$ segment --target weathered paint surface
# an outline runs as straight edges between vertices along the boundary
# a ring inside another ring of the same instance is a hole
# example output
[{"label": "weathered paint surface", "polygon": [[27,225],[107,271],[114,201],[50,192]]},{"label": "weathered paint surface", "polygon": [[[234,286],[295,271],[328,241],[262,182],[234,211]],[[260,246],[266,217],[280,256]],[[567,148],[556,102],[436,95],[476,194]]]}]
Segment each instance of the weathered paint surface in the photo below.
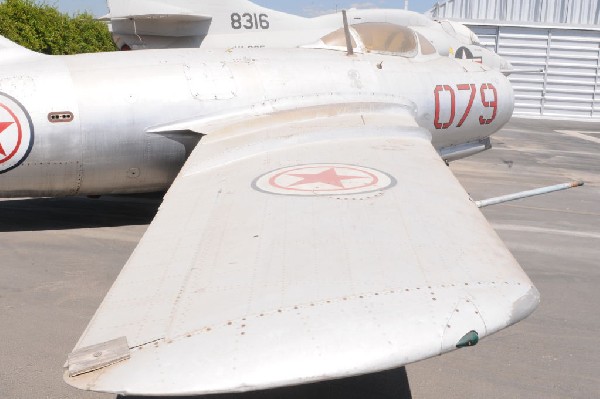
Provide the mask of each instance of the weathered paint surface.
[{"label": "weathered paint surface", "polygon": [[[343,52],[313,49],[275,50],[170,50],[61,57],[25,57],[3,67],[0,78],[0,91],[18,100],[31,117],[37,140],[21,167],[0,175],[0,196],[43,196],[147,192],[167,189],[173,180],[200,136],[180,128],[171,134],[147,134],[146,129],[195,117],[199,120],[235,110],[249,110],[258,105],[288,103],[289,108],[349,101],[376,101],[409,106],[418,125],[432,132],[434,146],[438,149],[483,139],[499,129],[510,118],[513,109],[512,90],[504,75],[468,61],[462,63],[435,55],[419,56],[412,58],[373,54],[357,54],[349,59]],[[54,123],[48,116],[56,112],[69,112],[74,116],[65,123]]]}]

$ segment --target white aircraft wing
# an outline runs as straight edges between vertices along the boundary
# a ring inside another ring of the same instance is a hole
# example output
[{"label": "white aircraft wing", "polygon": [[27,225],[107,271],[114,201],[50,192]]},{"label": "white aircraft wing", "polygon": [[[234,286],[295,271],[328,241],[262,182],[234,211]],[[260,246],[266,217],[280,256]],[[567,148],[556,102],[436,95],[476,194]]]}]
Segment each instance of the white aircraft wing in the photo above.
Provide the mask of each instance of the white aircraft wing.
[{"label": "white aircraft wing", "polygon": [[429,132],[418,127],[407,110],[370,104],[337,105],[253,118],[228,127],[190,128],[206,133],[164,199],[162,207],[69,358],[65,380],[78,388],[135,395],[185,395],[256,390],[363,374],[397,367],[468,345],[528,316],[538,304],[539,293],[431,145]]}]

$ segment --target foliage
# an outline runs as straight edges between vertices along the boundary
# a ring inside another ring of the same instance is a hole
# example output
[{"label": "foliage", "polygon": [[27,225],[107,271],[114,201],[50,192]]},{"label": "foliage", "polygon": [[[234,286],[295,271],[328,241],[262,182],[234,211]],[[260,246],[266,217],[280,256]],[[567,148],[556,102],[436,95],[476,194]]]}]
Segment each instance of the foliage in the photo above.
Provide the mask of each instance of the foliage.
[{"label": "foliage", "polygon": [[92,15],[85,13],[71,16],[60,12],[53,6],[33,0],[6,0],[0,3],[0,35],[34,51],[52,55],[85,53],[90,52],[112,51],[116,49],[107,27],[104,23],[94,20]]}]

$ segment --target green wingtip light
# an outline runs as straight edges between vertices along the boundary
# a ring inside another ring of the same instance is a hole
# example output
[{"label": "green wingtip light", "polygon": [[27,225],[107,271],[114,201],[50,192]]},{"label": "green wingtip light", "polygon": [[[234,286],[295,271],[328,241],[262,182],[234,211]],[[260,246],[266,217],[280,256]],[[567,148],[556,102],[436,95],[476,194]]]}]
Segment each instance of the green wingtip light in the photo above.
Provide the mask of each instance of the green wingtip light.
[{"label": "green wingtip light", "polygon": [[459,341],[456,346],[457,348],[461,348],[474,346],[478,344],[479,340],[479,336],[478,332],[473,330],[468,333],[462,338]]}]

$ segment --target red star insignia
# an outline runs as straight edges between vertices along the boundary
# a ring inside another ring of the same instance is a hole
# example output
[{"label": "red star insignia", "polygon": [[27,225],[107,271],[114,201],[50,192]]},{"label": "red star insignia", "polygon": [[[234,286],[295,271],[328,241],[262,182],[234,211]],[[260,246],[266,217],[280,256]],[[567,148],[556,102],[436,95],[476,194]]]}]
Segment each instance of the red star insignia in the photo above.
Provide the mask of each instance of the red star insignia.
[{"label": "red star insignia", "polygon": [[290,187],[294,187],[299,185],[319,183],[323,183],[338,187],[344,189],[343,181],[347,180],[364,178],[364,176],[350,176],[338,175],[335,168],[332,167],[326,170],[316,174],[289,174],[292,176],[301,178],[303,179],[289,186]]}]

